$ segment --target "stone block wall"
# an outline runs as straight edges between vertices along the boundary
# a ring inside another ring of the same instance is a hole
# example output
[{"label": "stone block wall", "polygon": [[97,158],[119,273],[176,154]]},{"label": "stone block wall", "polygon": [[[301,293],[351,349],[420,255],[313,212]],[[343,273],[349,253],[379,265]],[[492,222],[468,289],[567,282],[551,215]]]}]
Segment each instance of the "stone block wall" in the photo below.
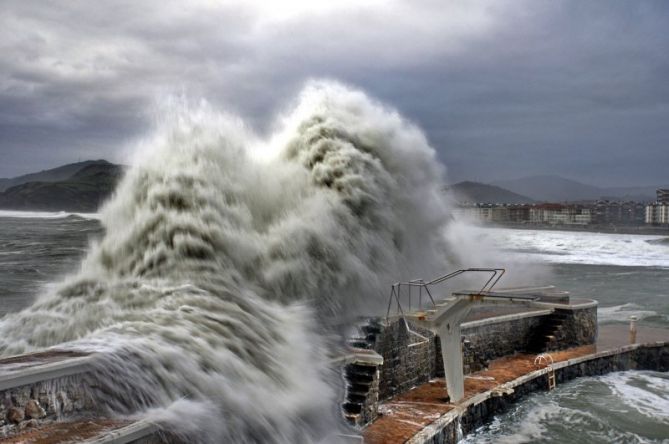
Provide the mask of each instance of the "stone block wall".
[{"label": "stone block wall", "polygon": [[0,437],[4,437],[28,427],[33,427],[42,423],[54,421],[66,416],[78,413],[95,411],[95,406],[84,385],[81,376],[76,375],[12,388],[0,391]]},{"label": "stone block wall", "polygon": [[[387,323],[381,320],[374,321],[378,331],[370,341],[369,346],[385,358],[380,370],[379,399],[384,400],[437,377],[443,377],[443,365],[439,338],[429,331],[410,323],[408,331],[402,319],[395,319]],[[529,343],[540,327],[551,319],[551,314],[547,311],[504,316],[466,323],[462,325],[464,370],[466,374],[484,369],[490,361],[504,356],[526,351]],[[596,305],[582,309],[556,310],[563,316],[563,325],[556,334],[555,343],[558,349],[594,343],[597,336],[597,320]]]},{"label": "stone block wall", "polygon": [[403,320],[399,319],[386,324],[380,322],[381,327],[371,347],[384,358],[384,362],[380,369],[380,376],[381,384],[379,390],[379,399],[386,399],[428,381],[435,376],[437,367],[437,355],[440,359],[440,351],[437,347],[434,334],[427,330],[411,324],[408,330]]},{"label": "stone block wall", "polygon": [[598,332],[597,315],[597,305],[580,309],[556,309],[555,312],[564,315],[563,325],[555,332],[555,338],[558,348],[564,348],[582,345],[591,344],[596,341]]},{"label": "stone block wall", "polygon": [[465,374],[485,369],[491,360],[526,350],[529,340],[532,335],[546,318],[546,314],[538,316],[522,317],[515,319],[511,316],[504,320],[491,319],[463,324],[462,328],[463,340],[463,361]]},{"label": "stone block wall", "polygon": [[346,401],[343,405],[344,415],[346,420],[353,425],[357,426],[361,426],[370,422],[376,419],[378,415],[380,376],[379,366],[368,363],[350,363],[345,366],[344,374],[347,385]]}]

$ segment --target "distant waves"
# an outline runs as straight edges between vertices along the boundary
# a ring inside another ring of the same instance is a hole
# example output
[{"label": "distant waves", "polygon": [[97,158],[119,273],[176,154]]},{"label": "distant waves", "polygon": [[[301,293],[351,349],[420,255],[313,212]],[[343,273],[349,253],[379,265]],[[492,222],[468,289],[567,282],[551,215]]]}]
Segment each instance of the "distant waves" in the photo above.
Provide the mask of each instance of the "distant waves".
[{"label": "distant waves", "polygon": [[62,211],[58,212],[28,211],[4,210],[0,210],[0,218],[21,218],[44,219],[63,219],[69,217],[78,217],[86,219],[100,220],[100,213],[71,213]]},{"label": "distant waves", "polygon": [[481,228],[481,234],[497,247],[509,251],[519,252],[543,262],[565,264],[580,264],[649,267],[658,267],[665,268],[669,267],[669,244],[666,237],[653,235],[619,234],[585,232],[490,228]]}]

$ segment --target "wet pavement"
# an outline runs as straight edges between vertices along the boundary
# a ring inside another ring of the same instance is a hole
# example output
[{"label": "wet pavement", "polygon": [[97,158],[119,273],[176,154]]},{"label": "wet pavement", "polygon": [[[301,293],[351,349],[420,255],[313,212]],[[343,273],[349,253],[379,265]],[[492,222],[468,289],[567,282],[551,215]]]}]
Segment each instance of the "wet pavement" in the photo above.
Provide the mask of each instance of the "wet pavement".
[{"label": "wet pavement", "polygon": [[80,442],[84,440],[90,439],[119,429],[130,424],[132,421],[128,421],[105,419],[93,419],[91,420],[84,420],[57,422],[43,424],[38,427],[33,428],[29,427],[20,433],[7,438],[0,438],[0,442],[8,444],[59,444]]}]

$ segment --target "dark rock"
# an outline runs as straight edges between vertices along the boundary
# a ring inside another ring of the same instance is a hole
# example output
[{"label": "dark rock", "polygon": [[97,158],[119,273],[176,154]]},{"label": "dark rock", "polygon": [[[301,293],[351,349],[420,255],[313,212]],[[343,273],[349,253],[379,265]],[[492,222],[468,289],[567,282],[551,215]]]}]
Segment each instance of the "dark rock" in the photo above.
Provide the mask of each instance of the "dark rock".
[{"label": "dark rock", "polygon": [[47,415],[45,411],[36,400],[32,399],[25,405],[25,417],[33,419],[38,419],[42,418]]},{"label": "dark rock", "polygon": [[7,420],[11,423],[17,424],[24,420],[25,416],[24,414],[24,410],[17,407],[12,407],[8,410],[7,415]]}]

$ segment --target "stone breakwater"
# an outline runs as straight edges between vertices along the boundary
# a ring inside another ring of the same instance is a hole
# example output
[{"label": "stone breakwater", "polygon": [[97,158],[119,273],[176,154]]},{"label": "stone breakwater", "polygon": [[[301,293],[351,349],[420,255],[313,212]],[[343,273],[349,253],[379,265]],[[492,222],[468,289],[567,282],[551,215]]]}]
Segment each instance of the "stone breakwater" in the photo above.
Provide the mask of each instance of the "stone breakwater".
[{"label": "stone breakwater", "polygon": [[[544,368],[527,374],[512,381],[480,394],[471,397],[425,427],[406,442],[412,444],[455,444],[464,436],[490,420],[493,416],[504,412],[514,403],[530,393],[547,389],[549,368]],[[597,376],[612,372],[630,370],[640,370],[669,371],[669,340],[652,344],[635,344],[556,363],[552,366],[558,386],[562,383],[582,376]]]},{"label": "stone breakwater", "polygon": [[109,418],[95,397],[100,395],[100,385],[91,372],[97,355],[63,350],[53,350],[0,359],[0,442],[29,444],[34,443],[62,444],[75,442],[103,444],[114,443],[156,444],[165,441],[165,436],[159,433],[155,425],[137,418]]},{"label": "stone breakwater", "polygon": [[[373,421],[378,415],[378,407],[380,402],[434,379],[444,376],[441,348],[438,336],[429,331],[409,322],[409,329],[401,318],[380,319],[375,317],[360,327],[360,336],[357,340],[357,346],[375,351],[383,358],[383,363],[361,363],[349,364],[345,370],[348,386],[347,399],[343,407],[346,418],[355,425],[360,426]],[[545,333],[547,325],[551,326],[549,342],[539,344],[543,349],[554,350],[594,343],[597,338],[597,305],[593,300],[574,305],[549,304],[537,309],[512,312],[499,316],[499,308],[491,313],[485,311],[473,312],[471,318],[462,325],[464,373],[468,374],[484,369],[492,360],[520,352],[527,352],[537,345],[535,338]]]},{"label": "stone breakwater", "polygon": [[2,359],[0,363],[0,437],[5,437],[25,429],[60,420],[66,417],[85,413],[94,415],[97,411],[89,390],[90,383],[86,375],[89,370],[91,357],[84,354],[64,351],[60,352],[48,352]]},{"label": "stone breakwater", "polygon": [[65,416],[86,412],[91,413],[95,411],[95,406],[87,393],[85,385],[80,377],[74,376],[61,378],[13,388],[2,392],[2,401],[0,405],[0,438],[8,436],[18,431],[45,423],[59,420]]}]

